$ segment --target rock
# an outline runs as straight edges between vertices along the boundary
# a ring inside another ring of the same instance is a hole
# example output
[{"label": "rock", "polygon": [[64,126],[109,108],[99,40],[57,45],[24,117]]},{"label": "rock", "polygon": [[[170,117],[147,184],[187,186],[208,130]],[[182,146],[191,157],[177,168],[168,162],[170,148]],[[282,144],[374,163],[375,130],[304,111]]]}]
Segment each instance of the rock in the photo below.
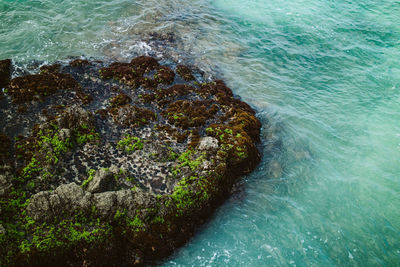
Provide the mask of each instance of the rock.
[{"label": "rock", "polygon": [[200,141],[198,148],[200,150],[214,150],[218,148],[218,140],[216,138],[212,137],[203,137],[205,138],[201,138]]},{"label": "rock", "polygon": [[104,218],[112,218],[114,215],[117,209],[117,197],[115,192],[111,191],[112,192],[106,192],[94,194],[94,204],[99,215]]},{"label": "rock", "polygon": [[77,210],[88,210],[91,206],[93,197],[90,193],[82,191],[81,187],[74,183],[69,184],[65,184],[58,187],[53,192],[49,191],[42,191],[38,193],[33,195],[30,199],[27,209],[28,214],[34,219],[40,221],[47,221],[57,215],[62,215],[62,213],[71,213]]},{"label": "rock", "polygon": [[50,197],[52,193],[48,191],[42,191],[32,196],[29,203],[27,207],[27,212],[30,217],[37,221],[47,221],[54,216],[53,210],[52,210],[50,202]]},{"label": "rock", "polygon": [[64,184],[55,189],[53,193],[59,196],[61,205],[63,205],[63,210],[69,210],[67,209],[74,210],[78,209],[87,210],[91,205],[92,195],[89,193],[84,191],[80,186],[73,182],[69,184]]},{"label": "rock", "polygon": [[53,192],[49,191],[42,191],[38,193],[33,195],[30,199],[27,209],[28,214],[35,220],[40,221],[47,221],[55,216],[60,215],[64,216],[65,214],[72,213],[78,210],[84,211],[91,208],[93,196],[89,193],[82,190],[82,188],[75,183],[71,183],[69,184],[65,184],[58,187]]},{"label": "rock", "polygon": [[[191,237],[199,225],[207,219],[229,193],[239,177],[253,170],[261,158],[255,145],[258,139],[260,124],[252,108],[236,97],[223,81],[205,81],[198,69],[193,72],[187,66],[171,64],[161,66],[155,58],[144,56],[131,61],[108,63],[95,61],[75,60],[69,66],[62,62],[40,68],[42,73],[13,78],[7,86],[7,97],[1,101],[0,110],[3,115],[1,124],[6,130],[0,137],[0,194],[5,200],[1,223],[8,227],[9,223],[26,224],[26,215],[34,219],[17,240],[11,236],[6,235],[7,249],[13,254],[6,259],[16,266],[40,266],[50,262],[80,266],[119,265],[152,264],[169,255]],[[23,193],[16,202],[8,192],[12,180],[12,190]],[[8,206],[17,206],[17,212],[10,217]],[[16,112],[20,104],[27,108],[24,114]],[[184,82],[197,77],[198,81]],[[5,171],[4,165],[11,166]],[[46,243],[51,237],[51,244]],[[20,250],[22,244],[25,252]]]},{"label": "rock", "polygon": [[75,90],[79,89],[79,85],[75,79],[70,74],[51,72],[46,72],[44,73],[36,74],[13,78],[8,85],[8,90],[7,94],[12,97],[14,103],[28,103],[33,101],[44,100],[45,98],[55,94],[60,91],[68,91]]},{"label": "rock", "polygon": [[116,195],[118,207],[119,207],[122,209],[126,209],[128,212],[128,216],[133,217],[135,213],[135,211],[137,204],[135,201],[133,192],[131,192],[133,191],[128,189],[126,190],[122,190],[116,191]]},{"label": "rock", "polygon": [[6,231],[2,224],[0,224],[0,235],[4,235],[6,232]]},{"label": "rock", "polygon": [[156,203],[154,196],[151,195],[140,190],[137,190],[133,196],[135,201],[136,205],[142,207],[146,207],[151,206]]},{"label": "rock", "polygon": [[280,178],[282,176],[283,170],[281,164],[277,161],[273,160],[269,165],[269,172],[268,170],[269,175],[273,177],[274,178]]},{"label": "rock", "polygon": [[49,200],[50,206],[56,208],[61,207],[62,203],[60,197],[56,194],[51,194],[49,198]]},{"label": "rock", "polygon": [[118,173],[119,175],[120,169],[115,165],[111,165],[109,169],[110,172],[117,175]]},{"label": "rock", "polygon": [[[12,144],[11,140],[5,134],[1,133],[0,134],[0,166],[5,164],[9,161],[10,157],[10,152]],[[0,172],[1,174],[1,170]]]},{"label": "rock", "polygon": [[86,190],[92,193],[100,193],[102,192],[115,190],[116,181],[114,177],[114,176],[118,174],[118,169],[116,166],[112,166],[112,170],[110,169],[101,169],[95,173],[93,179],[89,182]]},{"label": "rock", "polygon": [[144,207],[148,207],[155,203],[155,198],[151,195],[140,190],[141,189],[136,189],[136,191],[128,190],[120,190],[115,192],[116,199],[117,201],[117,205],[118,209],[126,209],[128,212],[128,216],[133,217],[136,211],[136,210]]},{"label": "rock", "polygon": [[6,59],[4,60],[0,60],[0,89],[6,87],[8,84],[10,80],[11,76],[11,67],[12,63],[10,59]]},{"label": "rock", "polygon": [[192,73],[191,69],[186,66],[182,65],[178,65],[176,69],[177,73],[186,81],[190,81],[195,79]]},{"label": "rock", "polygon": [[142,108],[128,104],[117,108],[111,109],[111,114],[115,122],[121,125],[130,126],[135,126],[144,125],[148,123],[149,121],[154,120],[155,116],[153,112],[144,108]]},{"label": "rock", "polygon": [[11,186],[11,184],[10,184],[6,175],[7,174],[0,174],[0,197],[6,195],[9,190]]},{"label": "rock", "polygon": [[66,108],[65,112],[59,117],[57,121],[58,125],[62,130],[63,128],[70,129],[74,129],[80,126],[84,125],[88,126],[92,125],[93,121],[93,120],[92,116],[90,112],[80,107],[74,106]]},{"label": "rock", "polygon": [[59,138],[63,141],[65,141],[69,138],[71,138],[72,133],[70,129],[62,128],[64,129],[61,129],[59,133]]}]

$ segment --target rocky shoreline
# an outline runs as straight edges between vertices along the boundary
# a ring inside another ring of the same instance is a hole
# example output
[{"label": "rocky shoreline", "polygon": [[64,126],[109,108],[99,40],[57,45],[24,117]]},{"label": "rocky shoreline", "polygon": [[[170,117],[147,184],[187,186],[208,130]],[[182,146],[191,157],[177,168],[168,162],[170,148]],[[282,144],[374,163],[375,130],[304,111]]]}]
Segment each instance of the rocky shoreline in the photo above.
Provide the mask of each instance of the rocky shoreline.
[{"label": "rocky shoreline", "polygon": [[227,197],[238,178],[252,171],[260,161],[260,155],[256,145],[259,141],[261,124],[250,106],[235,97],[223,81],[204,82],[200,74],[183,65],[161,64],[153,57],[139,56],[127,63],[119,62],[108,63],[78,59],[69,62],[41,66],[37,73],[11,79],[12,61],[0,60],[0,105],[0,201],[0,262],[6,266],[46,265],[69,266],[125,266],[154,264],[166,257],[190,238],[196,230]]}]

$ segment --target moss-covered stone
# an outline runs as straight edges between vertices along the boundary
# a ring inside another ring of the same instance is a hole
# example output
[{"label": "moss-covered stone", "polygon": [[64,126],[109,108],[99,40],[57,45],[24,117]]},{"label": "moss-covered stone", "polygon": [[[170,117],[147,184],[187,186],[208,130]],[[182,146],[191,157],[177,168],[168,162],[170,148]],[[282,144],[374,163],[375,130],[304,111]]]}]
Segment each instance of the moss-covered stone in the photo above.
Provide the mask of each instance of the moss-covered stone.
[{"label": "moss-covered stone", "polygon": [[155,75],[154,76],[155,79],[158,83],[163,84],[169,85],[169,84],[173,83],[175,76],[175,74],[172,69],[166,66],[159,66]]},{"label": "moss-covered stone", "polygon": [[124,94],[120,94],[114,97],[110,100],[110,106],[113,108],[117,107],[122,106],[131,102],[131,98],[128,95]]},{"label": "moss-covered stone", "polygon": [[190,81],[195,80],[195,79],[190,68],[184,65],[178,65],[176,68],[177,73],[186,81]]},{"label": "moss-covered stone", "polygon": [[147,56],[140,56],[135,58],[129,63],[135,68],[135,70],[138,72],[142,74],[149,72],[156,69],[159,65],[158,61],[155,59],[151,57]]},{"label": "moss-covered stone", "polygon": [[[230,89],[222,82],[175,84],[183,79],[189,81],[195,77],[189,68],[182,66],[161,66],[153,57],[141,56],[128,63],[115,62],[110,64],[80,60],[71,61],[68,65],[58,63],[42,67],[40,74],[13,78],[6,89],[13,102],[0,106],[5,115],[0,122],[7,134],[0,134],[0,165],[5,165],[0,186],[1,224],[5,234],[0,235],[0,265],[13,266],[83,266],[124,266],[152,264],[169,255],[191,237],[198,225],[205,221],[230,193],[232,186],[240,176],[254,169],[260,159],[256,144],[259,140],[261,125],[250,106],[235,97]],[[22,105],[27,110],[22,113],[15,112]],[[175,79],[174,68],[182,79]],[[44,100],[38,104],[34,100]]]},{"label": "moss-covered stone", "polygon": [[11,80],[9,85],[7,94],[9,94],[12,98],[14,103],[22,103],[34,100],[42,100],[46,97],[50,95],[54,94],[59,90],[74,90],[80,87],[76,80],[69,74],[53,73],[49,73],[45,72],[47,73],[41,74],[29,75],[21,77],[17,77]]},{"label": "moss-covered stone", "polygon": [[40,67],[40,71],[42,74],[55,73],[59,73],[60,71],[61,65],[57,63],[56,63],[52,65],[44,65]]},{"label": "moss-covered stone", "polygon": [[128,104],[112,108],[109,111],[115,123],[126,126],[130,126],[133,127],[145,125],[154,120],[157,117],[153,111],[143,108]]},{"label": "moss-covered stone", "polygon": [[206,122],[208,120],[213,118],[217,108],[214,106],[212,106],[212,102],[208,101],[203,101],[197,100],[192,102],[181,100],[177,100],[169,105],[162,113],[162,114],[168,118],[169,123],[173,124],[183,129],[186,129],[190,127],[194,127],[203,126]]},{"label": "moss-covered stone", "polygon": [[91,64],[88,60],[82,59],[78,59],[74,60],[70,62],[69,63],[70,66],[75,67],[79,67],[87,65],[91,65]]}]

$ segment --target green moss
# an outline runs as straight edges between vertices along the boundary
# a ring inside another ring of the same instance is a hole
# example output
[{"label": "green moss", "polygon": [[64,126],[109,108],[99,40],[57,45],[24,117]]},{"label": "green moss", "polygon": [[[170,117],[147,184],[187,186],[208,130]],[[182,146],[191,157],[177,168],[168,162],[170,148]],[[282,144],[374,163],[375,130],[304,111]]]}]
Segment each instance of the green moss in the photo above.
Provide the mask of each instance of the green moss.
[{"label": "green moss", "polygon": [[192,192],[189,190],[188,185],[186,185],[185,182],[181,183],[180,183],[175,187],[174,192],[171,196],[172,199],[176,206],[180,211],[188,208],[194,205],[195,202],[193,200]]},{"label": "green moss", "polygon": [[205,159],[206,157],[206,153],[204,152],[201,153],[200,156],[196,156],[195,151],[191,149],[189,149],[181,154],[178,158],[178,161],[181,163],[174,168],[173,168],[172,172],[174,176],[177,176],[180,172],[181,168],[187,166],[193,171],[195,171],[202,163]]},{"label": "green moss", "polygon": [[168,150],[169,148],[168,160],[170,161],[174,161],[178,156],[178,154],[173,151],[172,148],[169,147]]},{"label": "green moss", "polygon": [[37,173],[41,171],[42,169],[43,168],[39,167],[40,162],[34,157],[32,157],[31,160],[26,167],[23,168],[22,174],[22,178],[26,179],[30,179],[34,173]]},{"label": "green moss", "polygon": [[51,144],[53,152],[57,157],[62,153],[64,153],[69,149],[73,147],[72,143],[70,139],[71,138],[66,138],[64,141],[60,139],[58,133],[54,133],[54,135],[40,135],[39,137],[41,141],[39,141],[39,146],[41,146],[45,143]]},{"label": "green moss", "polygon": [[126,215],[126,210],[124,209],[123,211],[117,210],[114,216],[114,221],[121,223],[124,219],[125,221]]},{"label": "green moss", "polygon": [[141,139],[137,137],[130,135],[126,135],[125,138],[124,138],[119,141],[117,145],[118,149],[124,150],[125,152],[130,153],[134,152],[134,151],[143,149],[143,143]]},{"label": "green moss", "polygon": [[[175,185],[174,191],[171,195],[171,200],[175,205],[177,209],[177,216],[184,214],[184,212],[188,210],[196,207],[200,207],[202,202],[208,200],[209,196],[209,193],[207,189],[206,184],[207,178],[203,176],[197,177],[199,176],[190,176],[192,177],[185,178],[180,181],[176,187]],[[167,207],[171,204],[168,201],[164,203]]]},{"label": "green moss", "polygon": [[159,216],[157,216],[151,221],[154,223],[164,223],[164,221],[165,221],[163,217]]},{"label": "green moss", "polygon": [[75,144],[79,145],[96,139],[98,136],[94,129],[85,124],[82,125],[73,131],[71,136],[63,139],[60,136],[60,131],[58,126],[54,123],[49,122],[49,128],[38,130],[34,128],[32,136],[25,138],[17,138],[15,143],[17,158],[25,161],[25,167],[23,167],[16,178],[19,182],[20,185],[26,184],[28,190],[33,189],[36,184],[30,180],[40,175],[42,181],[53,176],[48,170],[48,166],[53,166],[57,164],[62,156],[68,151],[74,148]]},{"label": "green moss", "polygon": [[76,143],[79,145],[97,140],[99,139],[99,134],[93,128],[89,128],[87,125],[84,124],[80,126],[81,129],[76,131]]},{"label": "green moss", "polygon": [[88,172],[88,178],[82,182],[81,186],[82,188],[86,188],[89,182],[93,180],[95,172],[97,172],[93,169],[90,169]]},{"label": "green moss", "polygon": [[133,177],[129,176],[127,178],[126,176],[126,181],[133,182],[131,183],[135,182],[136,178],[132,176]]},{"label": "green moss", "polygon": [[112,229],[110,224],[101,221],[96,217],[95,213],[89,213],[77,212],[74,216],[67,218],[63,215],[51,222],[42,223],[34,220],[28,216],[25,209],[29,202],[26,198],[25,192],[14,189],[11,194],[11,199],[5,200],[0,200],[0,204],[3,216],[0,222],[5,227],[5,234],[0,235],[0,246],[3,248],[0,251],[0,263],[8,265],[18,259],[27,259],[16,265],[29,265],[29,261],[30,255],[34,255],[38,253],[45,252],[58,251],[75,247],[79,244],[85,243],[89,245],[98,242],[102,242],[110,236]]},{"label": "green moss", "polygon": [[233,133],[232,129],[227,128],[223,131],[226,133],[232,135]]},{"label": "green moss", "polygon": [[127,225],[131,227],[135,232],[140,232],[138,231],[144,230],[144,224],[142,220],[140,219],[139,215],[136,215],[134,219],[127,219]]},{"label": "green moss", "polygon": [[32,228],[33,231],[31,240],[25,239],[20,242],[18,246],[20,253],[28,253],[32,251],[37,251],[42,252],[49,251],[56,248],[64,248],[71,247],[79,243],[84,242],[89,244],[104,239],[111,231],[111,226],[107,224],[101,224],[99,220],[85,218],[85,216],[81,214],[72,219],[63,220],[55,224],[49,224],[45,223],[39,224],[33,221],[27,229]]}]

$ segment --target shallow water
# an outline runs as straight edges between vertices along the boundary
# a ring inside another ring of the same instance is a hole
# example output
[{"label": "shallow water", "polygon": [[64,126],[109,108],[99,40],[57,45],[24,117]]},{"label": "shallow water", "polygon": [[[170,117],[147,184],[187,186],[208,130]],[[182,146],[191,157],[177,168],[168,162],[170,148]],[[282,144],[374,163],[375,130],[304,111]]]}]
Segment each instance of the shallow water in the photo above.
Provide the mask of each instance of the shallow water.
[{"label": "shallow water", "polygon": [[[340,0],[285,0],[281,1],[251,0],[137,1],[119,0],[113,1],[51,0],[22,1],[0,0],[0,58],[10,57],[22,64],[33,60],[48,61],[83,55],[96,58],[121,59],[140,53],[163,55],[195,65],[209,73],[222,77],[235,92],[255,107],[263,124],[263,160],[255,172],[245,178],[242,189],[226,202],[192,241],[165,262],[163,266],[319,266],[323,265],[352,266],[380,265],[393,266],[400,264],[400,91],[400,45],[399,2],[386,0],[368,0],[356,2]],[[150,35],[170,33],[173,38],[149,45]]]}]

